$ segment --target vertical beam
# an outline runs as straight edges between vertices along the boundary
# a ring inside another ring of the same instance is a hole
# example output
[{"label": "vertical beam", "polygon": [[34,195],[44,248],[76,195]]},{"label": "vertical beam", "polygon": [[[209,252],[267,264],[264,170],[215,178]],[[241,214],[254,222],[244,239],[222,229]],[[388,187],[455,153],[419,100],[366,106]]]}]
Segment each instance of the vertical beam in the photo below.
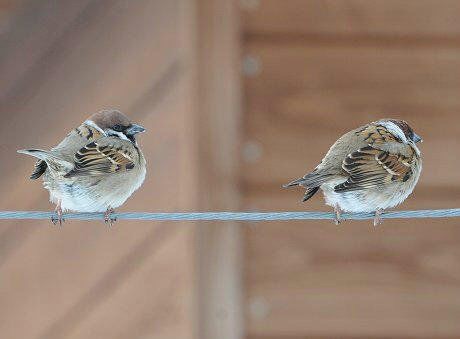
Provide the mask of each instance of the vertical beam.
[{"label": "vertical beam", "polygon": [[[240,51],[239,21],[237,8],[233,0],[197,0],[197,25],[198,29],[197,76],[199,86],[196,127],[198,132],[199,208],[203,210],[230,210],[239,208],[239,156],[241,100],[240,69],[239,61]],[[197,235],[199,280],[198,289],[199,304],[198,339],[238,339],[244,337],[242,295],[242,251],[240,226],[234,223],[216,224],[204,223],[198,226]]]}]

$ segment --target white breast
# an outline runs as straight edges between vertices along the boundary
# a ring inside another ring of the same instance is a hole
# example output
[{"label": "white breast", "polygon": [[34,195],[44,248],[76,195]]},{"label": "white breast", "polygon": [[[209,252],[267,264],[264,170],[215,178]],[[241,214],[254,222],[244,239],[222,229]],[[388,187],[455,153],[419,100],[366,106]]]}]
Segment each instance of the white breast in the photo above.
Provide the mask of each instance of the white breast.
[{"label": "white breast", "polygon": [[61,206],[64,211],[93,212],[104,212],[109,208],[117,208],[123,204],[142,184],[145,178],[146,172],[145,165],[128,172],[111,175],[101,179],[96,183],[85,180],[77,180],[72,183],[61,181],[57,187],[51,187],[45,180],[45,186],[50,192],[50,201],[57,204],[61,200]]},{"label": "white breast", "polygon": [[412,177],[406,183],[396,182],[382,189],[370,189],[358,191],[338,192],[333,191],[335,186],[345,181],[345,179],[339,179],[326,183],[321,186],[327,206],[328,205],[333,207],[338,206],[342,211],[349,212],[374,212],[378,209],[386,209],[395,207],[404,201],[413,191],[420,175],[422,166],[420,160],[418,164],[412,167],[413,173]]}]

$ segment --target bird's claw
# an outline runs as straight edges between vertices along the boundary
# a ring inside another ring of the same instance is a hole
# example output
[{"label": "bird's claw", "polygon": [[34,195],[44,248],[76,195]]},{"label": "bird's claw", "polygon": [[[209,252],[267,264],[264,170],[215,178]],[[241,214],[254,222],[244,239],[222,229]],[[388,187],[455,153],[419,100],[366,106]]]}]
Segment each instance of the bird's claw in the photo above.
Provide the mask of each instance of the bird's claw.
[{"label": "bird's claw", "polygon": [[117,218],[112,215],[114,213],[114,209],[109,207],[104,214],[104,222],[110,227],[112,227],[115,221],[116,223],[117,219]]},{"label": "bird's claw", "polygon": [[337,204],[334,208],[335,218],[334,216],[334,221],[335,225],[339,225],[342,221],[341,215],[341,211],[339,207],[338,206]]},{"label": "bird's claw", "polygon": [[59,226],[63,226],[62,225],[65,221],[65,220],[62,216],[57,213],[56,214],[51,216],[51,223],[52,221],[53,225],[57,225],[59,222]]},{"label": "bird's claw", "polygon": [[383,220],[382,221],[381,215],[383,214],[384,210],[382,209],[377,209],[375,212],[374,220],[373,224],[375,228],[377,226],[381,224],[382,224]]},{"label": "bird's claw", "polygon": [[52,221],[53,225],[57,225],[58,222],[60,227],[61,226],[65,221],[65,219],[63,217],[63,212],[61,206],[61,202],[59,201],[57,205],[55,210],[55,214],[51,216],[51,223]]}]

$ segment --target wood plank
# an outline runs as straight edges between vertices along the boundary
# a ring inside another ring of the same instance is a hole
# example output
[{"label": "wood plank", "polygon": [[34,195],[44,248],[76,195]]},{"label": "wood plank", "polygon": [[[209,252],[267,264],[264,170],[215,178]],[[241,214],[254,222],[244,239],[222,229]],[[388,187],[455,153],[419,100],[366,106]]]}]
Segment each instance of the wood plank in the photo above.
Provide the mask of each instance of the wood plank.
[{"label": "wood plank", "polygon": [[256,2],[246,1],[257,5],[247,7],[243,6],[244,30],[249,36],[256,35],[284,35],[284,39],[289,38],[286,34],[295,35],[351,37],[363,37],[370,36],[376,38],[390,36],[394,38],[427,37],[445,39],[450,37],[458,39],[460,31],[460,23],[457,19],[460,8],[460,2],[453,0],[420,0],[416,1],[386,0],[292,0],[283,1],[282,5],[276,0],[265,0]]},{"label": "wood plank", "polygon": [[[148,1],[141,2],[136,6],[130,6],[129,11],[133,17],[139,15],[135,26],[131,23],[122,1],[115,1],[110,8],[104,5],[93,11],[85,13],[86,17],[68,33],[66,39],[58,41],[49,56],[30,69],[26,76],[21,76],[14,91],[8,94],[0,108],[0,114],[8,117],[8,123],[1,125],[0,130],[5,136],[2,150],[6,152],[31,146],[52,147],[72,128],[80,123],[91,113],[103,108],[112,107],[127,111],[150,93],[152,85],[158,82],[171,65],[185,63],[178,56],[181,43],[177,26],[166,29],[168,18],[178,10],[178,4],[173,1],[166,6],[156,5]],[[5,179],[1,184],[13,195],[1,201],[5,208],[13,208],[15,197],[23,197],[21,201],[26,202],[28,198],[20,191],[28,182],[18,185],[30,170],[30,162],[25,161],[24,157],[14,156],[7,162],[2,162],[2,170],[16,177]],[[134,119],[140,119],[139,112],[126,112]],[[153,30],[158,34],[154,44],[150,44]],[[158,13],[158,19],[152,20],[150,12]],[[18,130],[27,131],[18,139]],[[60,128],[50,129],[51,124]],[[133,43],[132,35],[136,35],[136,39]],[[78,51],[74,50],[74,46],[78,46]],[[113,21],[118,23],[114,28]],[[104,20],[100,19],[103,12]]]},{"label": "wood plank", "polygon": [[[0,164],[3,174],[2,187],[11,194],[1,200],[2,209],[53,209],[40,182],[32,182],[26,179],[34,160],[13,155],[17,148],[31,146],[50,147],[94,111],[107,107],[119,108],[146,127],[148,132],[140,136],[139,141],[149,164],[147,178],[142,188],[131,197],[121,210],[173,210],[188,209],[196,203],[194,186],[197,182],[191,165],[189,145],[193,135],[189,123],[195,96],[193,76],[185,74],[183,66],[192,61],[183,42],[190,40],[190,29],[176,24],[185,20],[180,14],[186,2],[170,1],[166,2],[136,1],[127,6],[124,1],[111,1],[83,14],[66,34],[66,39],[49,42],[54,36],[42,35],[43,43],[50,46],[46,58],[41,58],[16,79],[14,89],[5,96],[0,113],[8,121],[0,128],[7,136],[0,150],[1,156],[11,159]],[[6,337],[44,338],[120,338],[129,336],[159,338],[193,338],[193,313],[195,298],[194,271],[195,229],[191,226],[129,222],[118,223],[110,231],[102,223],[70,221],[61,229],[51,228],[49,221],[9,222],[2,221],[0,239],[2,288],[0,294],[3,310],[0,332]],[[17,60],[19,69],[25,66],[22,58]],[[193,12],[182,11],[193,21]],[[57,20],[51,13],[49,21]]]},{"label": "wood plank", "polygon": [[[252,335],[247,337],[249,339],[330,339],[330,336],[324,336],[318,335],[320,336],[302,335],[273,335],[275,336],[267,335]],[[415,339],[416,337],[407,336],[405,335],[396,337],[394,336],[380,335],[382,336],[375,336],[371,339]],[[349,336],[345,336],[341,335],[340,338],[343,339],[370,339],[366,336],[354,336],[356,335]],[[455,339],[458,337],[452,336],[438,336],[437,339]],[[427,339],[430,337],[426,337]]]},{"label": "wood plank", "polygon": [[375,229],[367,222],[348,222],[338,228],[330,222],[271,223],[266,225],[246,228],[248,264],[246,271],[247,283],[248,330],[251,335],[266,336],[349,336],[377,337],[381,336],[426,338],[444,336],[454,336],[460,334],[460,325],[457,320],[460,314],[460,271],[455,263],[460,259],[460,253],[457,244],[460,233],[456,220],[435,221],[409,220],[405,221],[386,221],[382,227]]},{"label": "wood plank", "polygon": [[247,159],[242,172],[244,185],[278,187],[290,179],[300,176],[315,167],[333,142],[342,134],[365,123],[385,117],[394,117],[406,119],[425,140],[420,146],[424,160],[424,169],[419,186],[457,186],[457,169],[460,165],[460,159],[440,150],[460,148],[456,125],[449,122],[455,121],[460,107],[460,98],[457,94],[460,89],[460,49],[424,49],[415,51],[410,48],[375,49],[366,47],[326,46],[307,47],[294,44],[280,47],[262,43],[253,43],[246,46],[247,53],[260,59],[261,71],[257,76],[247,78],[245,82],[247,112],[245,116],[246,142],[255,143],[258,147],[260,155],[255,160]]},{"label": "wood plank", "polygon": [[22,0],[24,4],[10,20],[10,29],[4,32],[0,39],[0,48],[3,52],[0,57],[0,73],[3,75],[0,78],[0,101],[8,97],[14,89],[24,78],[34,65],[38,65],[40,59],[49,57],[53,52],[51,49],[61,40],[67,39],[67,33],[71,32],[72,28],[81,24],[77,19],[81,18],[84,11],[89,12],[98,10],[98,6],[93,0],[86,0],[71,2],[57,2],[51,5],[44,2],[35,2]]},{"label": "wood plank", "polygon": [[27,3],[27,0],[1,0],[0,3],[0,40],[2,40],[4,36],[9,30],[11,26],[13,21],[17,18],[18,14],[23,8],[25,3]]},{"label": "wood plank", "polygon": [[[238,210],[240,194],[238,185],[239,179],[239,147],[241,128],[241,86],[239,74],[240,67],[239,60],[240,53],[239,20],[238,12],[235,2],[231,0],[199,0],[198,5],[198,60],[197,77],[199,85],[197,115],[193,124],[197,126],[199,186],[197,188],[198,210]],[[233,222],[199,223],[197,242],[199,257],[199,284],[198,288],[199,310],[197,339],[240,339],[244,337],[244,327],[242,263],[242,240],[240,226]]]},{"label": "wood plank", "polygon": [[[456,124],[460,103],[458,92],[460,88],[460,49],[454,46],[435,48],[425,46],[372,44],[328,43],[302,43],[310,39],[279,42],[249,37],[244,52],[259,61],[260,70],[245,79],[245,104],[242,178],[243,208],[261,210],[328,210],[320,195],[303,204],[299,202],[303,190],[282,190],[280,185],[315,167],[329,147],[341,134],[364,123],[390,115],[406,119],[426,140],[420,145],[424,158],[424,171],[414,194],[400,207],[404,209],[457,207],[460,203],[460,189],[457,172],[460,161],[447,150],[460,147]],[[328,221],[271,223],[267,224],[249,223],[245,231],[247,263],[245,272],[248,338],[348,338],[408,338],[456,337],[460,335],[460,327],[457,320],[460,315],[460,271],[455,263],[460,259],[460,253],[456,245],[460,236],[457,219],[439,220],[386,220],[381,228],[374,229],[368,221],[346,222],[338,228]],[[400,34],[391,30],[380,34]],[[277,6],[282,16],[283,6]]]},{"label": "wood plank", "polygon": [[[193,306],[193,258],[189,255],[193,249],[194,229],[175,223],[165,223],[151,230],[151,235],[147,235],[139,244],[130,251],[129,255],[133,256],[131,264],[124,266],[136,268],[134,272],[126,277],[125,281],[118,287],[113,297],[105,299],[92,313],[68,338],[115,338],[140,337],[163,338],[192,338],[190,331],[194,327],[192,314]],[[147,253],[143,258],[142,249]],[[104,288],[108,289],[111,285],[107,284]],[[161,274],[151,274],[156,271]],[[150,241],[155,237],[157,241]],[[184,267],[185,262],[190,265]]]},{"label": "wood plank", "polygon": [[[53,230],[48,221],[36,222],[16,222],[11,228],[29,231],[16,247],[9,251],[0,270],[10,278],[4,280],[1,298],[10,310],[1,324],[2,333],[41,333],[45,338],[80,337],[92,337],[116,337],[130,328],[136,333],[162,339],[166,332],[185,339],[192,333],[191,313],[194,290],[191,277],[194,260],[192,254],[195,236],[190,225],[163,225],[175,231],[166,237],[160,236],[164,231],[150,223],[128,222],[117,223],[111,233],[103,224],[71,221],[65,224],[62,230]],[[180,146],[186,143],[176,138],[185,138],[185,131],[173,136],[168,132],[183,130],[176,115],[188,112],[190,104],[177,98],[183,98],[187,91],[171,90],[169,97],[155,109],[149,108],[150,116],[142,121],[145,127],[154,126],[159,130],[153,135],[144,134],[139,141],[149,162],[154,164],[155,175],[148,175],[143,187],[123,206],[122,210],[157,210],[186,209],[189,205],[182,202],[190,193],[185,190],[190,181],[188,168],[181,163],[184,151]],[[170,175],[189,181],[173,189],[169,183]],[[113,278],[102,287],[100,281],[110,272]],[[125,306],[139,298],[143,299],[120,314]],[[158,312],[151,313],[151,309],[169,309],[168,315]],[[28,320],[28,326],[18,329],[18,321]],[[14,242],[16,233],[8,234],[8,239],[2,239],[6,244],[9,239]],[[46,204],[46,192],[40,191],[42,202]],[[154,198],[153,191],[162,192],[161,199]],[[170,290],[171,285],[177,288],[173,294]],[[85,302],[84,308],[81,303],[82,297]],[[8,226],[2,221],[2,228]],[[156,324],[154,329],[148,324]],[[90,292],[91,298],[85,297]],[[34,205],[29,208],[38,208]]]}]

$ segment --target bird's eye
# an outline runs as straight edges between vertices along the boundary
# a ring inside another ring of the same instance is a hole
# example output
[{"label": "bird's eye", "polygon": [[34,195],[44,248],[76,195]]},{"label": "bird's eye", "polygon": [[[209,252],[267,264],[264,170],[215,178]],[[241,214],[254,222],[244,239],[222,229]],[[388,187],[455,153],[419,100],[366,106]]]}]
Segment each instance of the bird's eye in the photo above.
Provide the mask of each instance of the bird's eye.
[{"label": "bird's eye", "polygon": [[118,132],[122,132],[124,129],[124,127],[122,125],[118,124],[117,124],[113,126],[113,130]]}]

